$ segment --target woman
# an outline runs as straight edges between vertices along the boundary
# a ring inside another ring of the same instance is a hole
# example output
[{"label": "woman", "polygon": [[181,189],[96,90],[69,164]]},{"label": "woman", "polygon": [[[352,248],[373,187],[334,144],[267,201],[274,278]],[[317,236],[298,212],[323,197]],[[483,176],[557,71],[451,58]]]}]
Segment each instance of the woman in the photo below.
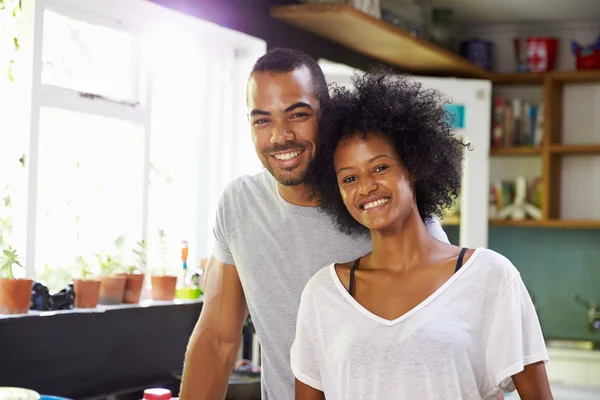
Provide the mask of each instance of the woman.
[{"label": "woman", "polygon": [[552,399],[545,368],[548,358],[539,323],[531,300],[517,270],[505,257],[486,248],[463,249],[435,240],[428,233],[424,222],[452,204],[460,188],[461,163],[466,145],[453,136],[439,95],[406,78],[372,74],[356,79],[354,92],[337,89],[325,113],[313,183],[320,196],[320,207],[334,217],[339,227],[351,234],[359,234],[368,228],[372,239],[372,252],[349,264],[335,264],[325,267],[310,280],[303,293],[298,316],[296,337],[291,352],[291,366],[296,378],[296,399],[308,400],[411,399],[496,399],[505,391],[517,390],[522,399]]}]

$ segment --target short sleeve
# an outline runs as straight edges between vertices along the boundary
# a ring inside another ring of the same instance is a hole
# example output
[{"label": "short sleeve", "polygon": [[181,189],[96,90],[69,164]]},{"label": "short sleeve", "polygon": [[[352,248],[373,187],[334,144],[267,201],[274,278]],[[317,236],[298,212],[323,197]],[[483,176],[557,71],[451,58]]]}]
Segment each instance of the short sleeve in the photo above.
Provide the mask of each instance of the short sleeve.
[{"label": "short sleeve", "polygon": [[427,223],[426,226],[431,236],[436,239],[446,243],[450,243],[448,237],[446,233],[443,229],[438,219],[433,215]]},{"label": "short sleeve", "polygon": [[499,300],[493,320],[487,348],[487,365],[489,376],[492,386],[498,387],[502,390],[510,392],[516,390],[511,377],[522,371],[526,365],[549,360],[541,328],[533,303],[520,275],[516,275],[511,281]]},{"label": "short sleeve", "polygon": [[215,239],[212,256],[222,263],[234,265],[235,264],[234,259],[229,247],[227,231],[228,224],[227,217],[228,206],[231,207],[227,202],[230,186],[227,186],[219,200],[217,208],[215,222],[213,228],[213,232]]},{"label": "short sleeve", "polygon": [[290,360],[291,368],[294,375],[301,382],[318,390],[323,391],[317,352],[315,344],[316,339],[315,336],[319,331],[313,327],[313,321],[314,311],[310,304],[310,296],[308,286],[303,292],[297,318],[296,331],[295,339],[291,347]]}]

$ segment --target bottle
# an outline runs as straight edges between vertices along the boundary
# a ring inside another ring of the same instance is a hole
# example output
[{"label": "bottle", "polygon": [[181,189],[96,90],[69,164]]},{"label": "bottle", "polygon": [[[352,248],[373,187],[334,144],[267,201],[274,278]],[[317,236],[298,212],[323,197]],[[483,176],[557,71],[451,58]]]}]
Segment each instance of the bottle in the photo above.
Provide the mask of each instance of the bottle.
[{"label": "bottle", "polygon": [[178,284],[178,288],[185,288],[189,286],[189,282],[187,262],[188,254],[189,249],[187,240],[182,242],[181,256],[181,260],[183,264],[181,273]]}]

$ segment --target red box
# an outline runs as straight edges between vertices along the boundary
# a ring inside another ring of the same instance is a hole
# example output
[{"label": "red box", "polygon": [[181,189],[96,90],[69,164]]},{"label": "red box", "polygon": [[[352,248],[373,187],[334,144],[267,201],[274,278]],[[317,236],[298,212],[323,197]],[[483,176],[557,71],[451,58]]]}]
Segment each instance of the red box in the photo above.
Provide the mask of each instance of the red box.
[{"label": "red box", "polygon": [[516,38],[513,40],[514,44],[514,52],[517,68],[517,72],[543,72],[553,70],[555,67],[558,45],[558,39],[551,37],[527,37],[525,38]]},{"label": "red box", "polygon": [[576,41],[572,41],[572,51],[576,58],[576,66],[577,70],[581,70],[600,69],[600,35],[596,42],[587,46],[583,46],[579,45]]}]

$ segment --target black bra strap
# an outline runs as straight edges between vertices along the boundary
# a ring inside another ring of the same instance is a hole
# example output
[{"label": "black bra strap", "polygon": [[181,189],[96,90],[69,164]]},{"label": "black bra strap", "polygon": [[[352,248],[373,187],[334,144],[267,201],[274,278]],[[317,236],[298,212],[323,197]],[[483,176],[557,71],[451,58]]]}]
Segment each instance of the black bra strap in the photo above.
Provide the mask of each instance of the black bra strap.
[{"label": "black bra strap", "polygon": [[356,259],[356,260],[351,268],[350,275],[349,287],[348,291],[349,293],[353,298],[354,294],[355,274],[355,271],[359,264],[359,262],[360,258]]},{"label": "black bra strap", "polygon": [[462,267],[463,263],[463,259],[466,252],[467,248],[462,248],[458,257],[457,262],[455,269],[455,273]]}]

